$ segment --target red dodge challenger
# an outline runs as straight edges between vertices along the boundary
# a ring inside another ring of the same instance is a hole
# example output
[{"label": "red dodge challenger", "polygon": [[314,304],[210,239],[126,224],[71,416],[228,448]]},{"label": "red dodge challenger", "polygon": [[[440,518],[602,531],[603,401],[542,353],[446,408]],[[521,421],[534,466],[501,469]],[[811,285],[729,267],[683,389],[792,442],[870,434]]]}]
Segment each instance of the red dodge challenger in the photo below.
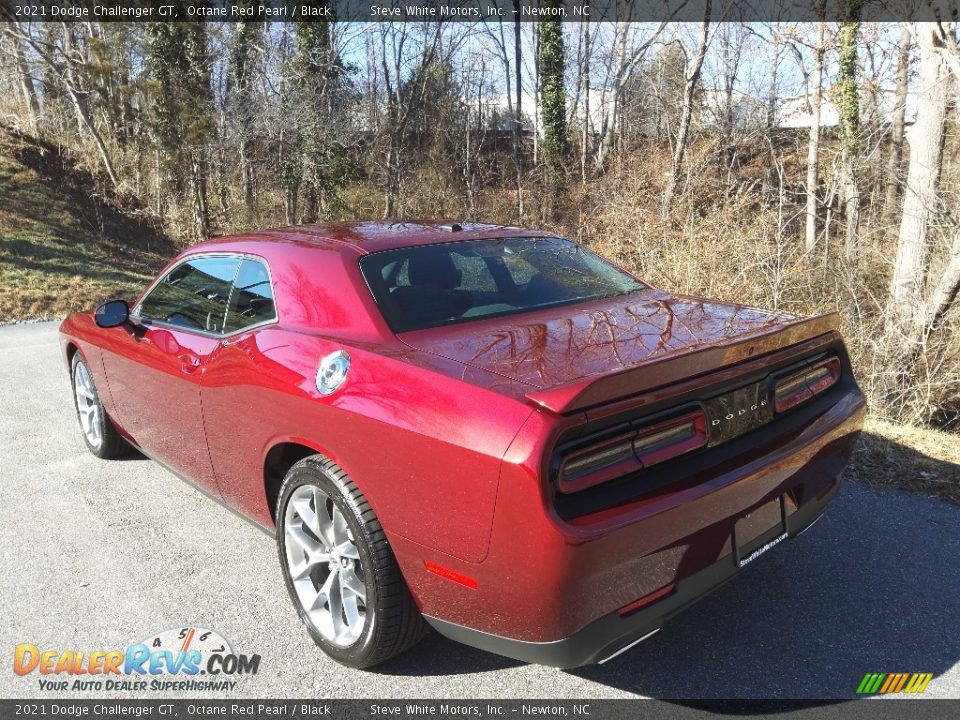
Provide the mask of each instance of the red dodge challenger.
[{"label": "red dodge challenger", "polygon": [[809,319],[662,292],[573,242],[549,233],[490,225],[353,223],[274,230],[206,241],[179,254],[131,306],[119,299],[67,318],[59,328],[84,441],[98,458],[117,457],[132,446],[275,534],[287,588],[300,617],[319,646],[342,664],[367,668],[408,648],[431,626],[448,638],[520,660],[566,667],[606,661],[633,646],[775,545],[808,529],[834,497],[867,411],[833,314]]}]

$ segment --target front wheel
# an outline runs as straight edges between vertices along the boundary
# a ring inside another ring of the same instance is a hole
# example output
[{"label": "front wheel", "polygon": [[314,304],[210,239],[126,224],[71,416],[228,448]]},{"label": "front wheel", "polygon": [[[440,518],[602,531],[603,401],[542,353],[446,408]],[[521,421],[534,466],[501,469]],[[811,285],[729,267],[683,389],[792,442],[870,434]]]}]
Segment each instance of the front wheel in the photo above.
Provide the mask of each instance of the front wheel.
[{"label": "front wheel", "polygon": [[277,514],[279,556],[288,592],[313,639],[329,655],[342,664],[359,668],[369,667],[382,662],[409,648],[422,638],[426,626],[413,601],[380,524],[365,497],[341,468],[321,456],[312,456],[297,463],[288,473],[281,488]]},{"label": "front wheel", "polygon": [[84,440],[90,452],[101,459],[109,459],[121,456],[129,450],[129,445],[116,430],[104,409],[88,365],[78,352],[74,355],[71,365],[75,407]]}]

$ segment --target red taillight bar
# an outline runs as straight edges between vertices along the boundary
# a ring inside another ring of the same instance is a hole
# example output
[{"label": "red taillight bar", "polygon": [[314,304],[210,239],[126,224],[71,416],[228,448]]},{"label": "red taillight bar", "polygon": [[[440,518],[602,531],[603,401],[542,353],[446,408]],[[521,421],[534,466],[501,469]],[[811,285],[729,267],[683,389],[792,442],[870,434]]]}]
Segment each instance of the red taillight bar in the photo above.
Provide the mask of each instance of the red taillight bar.
[{"label": "red taillight bar", "polygon": [[778,413],[784,412],[800,404],[831,387],[839,380],[841,373],[840,360],[835,356],[831,356],[786,377],[777,380],[774,387],[775,409]]},{"label": "red taillight bar", "polygon": [[571,454],[563,460],[559,469],[558,484],[561,492],[572,493],[620,477],[634,471],[654,465],[679,456],[707,444],[706,418],[702,410],[691,413],[623,434],[599,444]]},{"label": "red taillight bar", "polygon": [[634,451],[645,468],[673,458],[705,445],[707,441],[706,418],[703,412],[698,411],[653,427],[640,430],[640,434],[634,442]]}]

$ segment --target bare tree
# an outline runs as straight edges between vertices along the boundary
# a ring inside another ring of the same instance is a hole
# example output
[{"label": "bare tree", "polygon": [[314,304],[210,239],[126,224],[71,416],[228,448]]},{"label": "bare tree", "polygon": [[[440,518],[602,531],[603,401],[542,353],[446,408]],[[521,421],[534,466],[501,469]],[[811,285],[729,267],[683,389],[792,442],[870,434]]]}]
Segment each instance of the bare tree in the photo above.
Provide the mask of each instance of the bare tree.
[{"label": "bare tree", "polygon": [[805,249],[808,253],[813,251],[817,242],[817,213],[818,205],[817,198],[819,174],[820,129],[822,96],[825,22],[817,22],[817,28],[813,48],[813,69],[808,79],[808,92],[810,116],[810,124],[808,136],[808,144],[806,178],[806,204]]},{"label": "bare tree", "polygon": [[519,222],[524,213],[522,142],[523,125],[522,118],[522,79],[520,22],[516,19],[513,24],[513,39],[512,50],[507,38],[506,26],[503,20],[498,18],[497,25],[493,27],[485,24],[486,34],[494,43],[501,66],[505,93],[504,97],[511,130],[514,190],[516,199],[516,216]]},{"label": "bare tree", "polygon": [[83,57],[72,49],[72,31],[64,22],[64,46],[60,48],[49,46],[16,23],[8,23],[5,31],[18,41],[22,41],[28,45],[57,79],[67,94],[74,108],[79,126],[86,130],[93,139],[106,172],[113,186],[118,188],[120,182],[106,143],[84,101],[86,92],[81,84],[79,67],[83,66]]},{"label": "bare tree", "polygon": [[896,76],[896,85],[888,160],[887,159],[885,196],[883,214],[888,221],[893,219],[898,209],[898,201],[900,192],[905,128],[905,116],[908,87],[909,66],[912,38],[909,23],[901,23]]},{"label": "bare tree", "polygon": [[235,25],[231,55],[231,85],[235,102],[233,110],[238,120],[238,151],[243,190],[244,204],[248,219],[252,217],[254,210],[254,174],[251,150],[254,105],[253,100],[253,86],[254,66],[257,43],[260,37],[260,23],[253,21],[240,21]]},{"label": "bare tree", "polygon": [[917,23],[916,38],[920,50],[919,97],[917,120],[911,132],[909,169],[904,192],[903,209],[896,255],[890,287],[890,312],[897,325],[912,337],[918,336],[928,314],[924,312],[924,293],[928,263],[931,227],[935,221],[937,209],[937,194],[943,158],[942,141],[944,131],[948,98],[947,72],[940,48],[942,44],[939,23]]},{"label": "bare tree", "polygon": [[614,39],[616,63],[610,102],[605,105],[601,123],[600,140],[596,153],[595,163],[598,169],[603,169],[613,147],[620,124],[625,92],[635,73],[642,64],[650,47],[656,42],[666,26],[666,22],[661,22],[644,40],[634,47],[628,48],[634,38],[632,25],[628,23],[617,23]]},{"label": "bare tree", "polygon": [[396,216],[397,202],[400,191],[402,154],[404,150],[404,136],[413,110],[422,100],[428,74],[437,60],[441,49],[442,27],[440,23],[423,24],[423,36],[418,44],[407,23],[385,23],[377,28],[380,41],[380,62],[386,98],[386,149],[384,161],[385,181],[383,191],[384,202],[383,217],[390,218]]},{"label": "bare tree", "polygon": [[513,133],[513,154],[516,177],[518,221],[522,221],[524,213],[523,182],[521,145],[522,139],[522,71],[521,55],[522,51],[521,39],[520,0],[514,0],[515,17],[514,22],[514,38],[515,98]]},{"label": "bare tree", "polygon": [[[26,111],[27,123],[30,130],[35,133],[38,128],[40,109],[32,74],[29,67],[21,38],[19,36],[21,32],[16,32],[10,36],[10,44],[15,61],[17,78]],[[17,27],[16,21],[9,24]]]},{"label": "bare tree", "polygon": [[839,67],[837,89],[838,93],[839,127],[841,150],[841,182],[845,213],[845,257],[850,267],[856,267],[859,255],[859,232],[861,201],[857,172],[862,143],[860,127],[859,98],[857,75],[857,40],[860,23],[860,9],[859,0],[853,0],[849,5],[849,19],[842,23],[839,34]]},{"label": "bare tree", "polygon": [[711,29],[711,0],[704,0],[704,18],[700,27],[696,49],[692,51],[684,45],[687,62],[686,81],[679,129],[675,141],[672,166],[662,201],[661,215],[666,218],[670,213],[679,175],[681,171],[686,150],[693,109],[694,95],[699,81],[705,55],[713,33]]}]

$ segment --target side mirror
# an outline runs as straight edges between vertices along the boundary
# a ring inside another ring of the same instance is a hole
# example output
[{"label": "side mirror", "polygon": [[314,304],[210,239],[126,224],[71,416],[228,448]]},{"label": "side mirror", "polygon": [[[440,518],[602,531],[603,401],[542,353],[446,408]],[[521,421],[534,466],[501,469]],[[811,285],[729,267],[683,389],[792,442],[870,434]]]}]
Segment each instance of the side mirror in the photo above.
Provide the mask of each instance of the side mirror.
[{"label": "side mirror", "polygon": [[112,328],[120,326],[128,321],[130,312],[128,303],[123,300],[111,300],[101,305],[96,309],[94,317],[96,323],[99,327],[106,328]]}]

